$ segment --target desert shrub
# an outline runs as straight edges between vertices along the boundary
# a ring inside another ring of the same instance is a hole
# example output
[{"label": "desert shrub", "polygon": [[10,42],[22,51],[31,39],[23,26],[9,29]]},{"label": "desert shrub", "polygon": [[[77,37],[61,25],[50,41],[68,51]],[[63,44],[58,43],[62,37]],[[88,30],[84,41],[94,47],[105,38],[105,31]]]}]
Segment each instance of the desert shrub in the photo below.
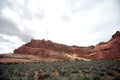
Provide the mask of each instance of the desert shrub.
[{"label": "desert shrub", "polygon": [[74,70],[70,72],[73,74],[79,73],[79,71],[78,70]]},{"label": "desert shrub", "polygon": [[69,72],[64,72],[66,73],[62,76],[66,76],[69,77],[71,73]]},{"label": "desert shrub", "polygon": [[69,80],[69,78],[64,76],[54,76],[50,77],[50,80]]},{"label": "desert shrub", "polygon": [[60,76],[70,76],[71,72],[69,70],[65,69],[64,70],[60,70],[58,71]]},{"label": "desert shrub", "polygon": [[85,74],[89,73],[89,70],[85,69],[84,70],[83,68],[82,73]]},{"label": "desert shrub", "polygon": [[94,71],[91,73],[92,75],[93,80],[100,80],[100,75],[98,71]]},{"label": "desert shrub", "polygon": [[28,75],[28,80],[34,80],[34,72],[32,70]]},{"label": "desert shrub", "polygon": [[48,73],[39,73],[38,75],[38,79],[41,79],[50,77],[50,74]]},{"label": "desert shrub", "polygon": [[4,71],[2,70],[4,69],[0,69],[0,75],[2,75]]},{"label": "desert shrub", "polygon": [[112,79],[115,80],[120,80],[120,76],[116,76]]},{"label": "desert shrub", "polygon": [[90,78],[86,77],[85,76],[84,80],[92,80]]},{"label": "desert shrub", "polygon": [[62,77],[63,76],[66,74],[66,71],[64,70],[60,70],[59,73]]},{"label": "desert shrub", "polygon": [[101,72],[105,72],[108,71],[104,68],[101,68],[100,70]]},{"label": "desert shrub", "polygon": [[93,80],[100,80],[100,77],[97,76],[93,76]]},{"label": "desert shrub", "polygon": [[84,77],[80,75],[76,75],[78,74],[74,75],[71,75],[69,79],[72,80],[84,80]]},{"label": "desert shrub", "polygon": [[[120,70],[120,61],[107,61],[103,60],[101,61],[70,61],[57,62],[39,63],[33,63],[17,64],[0,64],[0,80],[10,80],[8,79],[15,80],[21,80],[19,79],[26,80],[34,80],[34,75],[35,71],[38,71],[38,74],[39,80],[47,79],[48,80],[79,80],[110,80],[120,80],[119,74]],[[57,71],[58,75],[54,76],[55,71]],[[40,69],[42,69],[41,73],[40,70]]]},{"label": "desert shrub", "polygon": [[113,80],[113,79],[106,77],[101,77],[101,79],[99,80]]},{"label": "desert shrub", "polygon": [[99,72],[100,76],[105,76],[105,73],[103,72]]},{"label": "desert shrub", "polygon": [[8,71],[9,70],[4,70],[4,71],[0,76],[0,80],[10,80],[11,73],[10,75]]},{"label": "desert shrub", "polygon": [[116,67],[115,67],[111,69],[115,71],[119,73],[120,73],[120,68]]},{"label": "desert shrub", "polygon": [[114,76],[114,75],[113,71],[110,70],[105,72],[108,76]]},{"label": "desert shrub", "polygon": [[11,80],[9,78],[2,76],[0,76],[0,80]]}]

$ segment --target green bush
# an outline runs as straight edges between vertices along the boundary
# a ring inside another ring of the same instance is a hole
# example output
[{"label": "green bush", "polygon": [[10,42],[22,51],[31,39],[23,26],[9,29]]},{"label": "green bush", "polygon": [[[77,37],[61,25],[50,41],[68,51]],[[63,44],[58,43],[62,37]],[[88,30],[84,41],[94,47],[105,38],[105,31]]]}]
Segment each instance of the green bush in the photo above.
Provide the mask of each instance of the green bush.
[{"label": "green bush", "polygon": [[48,73],[39,73],[38,75],[38,79],[41,79],[39,80],[50,77],[50,74]]},{"label": "green bush", "polygon": [[[107,61],[103,60],[100,60],[96,61],[68,61],[58,62],[38,63],[34,63],[18,64],[0,64],[0,80],[34,80],[35,72],[38,71],[38,78],[41,80],[45,79],[48,80],[120,80],[120,65],[120,61],[115,61],[109,60]],[[39,70],[42,69],[42,71]],[[54,75],[55,74],[57,75]]]}]

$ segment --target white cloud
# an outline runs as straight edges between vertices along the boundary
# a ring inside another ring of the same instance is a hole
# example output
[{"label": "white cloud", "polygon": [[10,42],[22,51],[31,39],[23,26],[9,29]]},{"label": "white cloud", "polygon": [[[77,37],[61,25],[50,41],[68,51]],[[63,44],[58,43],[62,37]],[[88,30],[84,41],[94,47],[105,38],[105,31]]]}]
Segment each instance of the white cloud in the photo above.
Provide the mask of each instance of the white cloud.
[{"label": "white cloud", "polygon": [[2,14],[7,17],[12,19],[13,20],[17,23],[19,23],[20,22],[19,15],[18,13],[14,11],[9,9],[10,8],[6,8],[2,10]]},{"label": "white cloud", "polygon": [[16,0],[16,2],[22,5],[24,5],[24,0]]},{"label": "white cloud", "polygon": [[[14,51],[14,49],[20,47],[18,46],[22,46],[20,45],[24,43],[17,37],[15,36],[0,35],[1,36],[3,37],[3,39],[8,41],[10,42],[1,42],[0,50],[1,48],[0,53],[9,53],[10,51],[10,53]],[[0,41],[1,41],[1,40],[0,39]],[[14,45],[13,46],[13,44],[14,44]]]},{"label": "white cloud", "polygon": [[[119,21],[120,21],[119,17],[120,12],[118,6],[117,0],[104,0],[98,1],[100,0],[95,0],[94,2],[90,0],[28,0],[28,2],[23,0],[18,0],[16,1],[12,1],[11,6],[13,7],[11,8],[10,9],[8,5],[1,10],[3,15],[12,19],[18,26],[21,32],[22,30],[26,35],[31,34],[35,36],[32,38],[43,39],[49,39],[56,42],[71,45],[85,46],[97,44],[100,41],[107,41],[110,37],[116,30],[120,30],[120,25]],[[19,39],[15,38],[17,42],[17,40]],[[21,45],[22,43],[18,41]],[[3,44],[3,46],[5,45],[7,44]],[[10,38],[5,38],[7,39],[11,38],[9,37]]]}]

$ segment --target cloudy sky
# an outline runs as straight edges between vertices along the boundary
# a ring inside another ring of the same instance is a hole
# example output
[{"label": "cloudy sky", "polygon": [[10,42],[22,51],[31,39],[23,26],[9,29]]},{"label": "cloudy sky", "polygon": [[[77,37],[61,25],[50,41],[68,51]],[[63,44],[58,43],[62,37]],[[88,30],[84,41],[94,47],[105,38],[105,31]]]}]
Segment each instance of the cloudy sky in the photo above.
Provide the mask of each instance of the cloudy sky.
[{"label": "cloudy sky", "polygon": [[74,45],[83,46],[96,45],[98,42],[103,41],[107,41],[110,39],[111,35],[115,33],[118,30],[120,30],[120,0],[0,0],[0,53],[6,53],[11,52],[16,48],[31,40],[31,38],[38,39],[42,39],[51,40],[58,43],[61,43],[69,45]]}]

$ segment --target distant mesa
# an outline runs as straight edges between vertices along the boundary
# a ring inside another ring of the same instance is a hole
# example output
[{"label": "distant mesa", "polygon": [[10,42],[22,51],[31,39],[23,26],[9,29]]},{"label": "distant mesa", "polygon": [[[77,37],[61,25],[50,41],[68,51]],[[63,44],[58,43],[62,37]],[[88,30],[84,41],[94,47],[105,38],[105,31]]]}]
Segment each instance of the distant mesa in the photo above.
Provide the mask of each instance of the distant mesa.
[{"label": "distant mesa", "polygon": [[[37,62],[42,61],[59,61],[68,60],[66,59],[71,60],[120,60],[120,31],[117,31],[108,42],[101,42],[99,43],[95,46],[81,47],[73,45],[75,46],[68,46],[63,44],[59,44],[51,41],[49,40],[39,40],[31,39],[31,41],[23,45],[17,49],[15,49],[13,54],[7,54],[5,55],[4,53],[4,57],[2,54],[2,60],[5,57],[9,58],[11,57],[12,59],[15,58],[15,60],[13,60],[13,63],[16,59],[18,61],[18,62],[23,60],[24,63],[24,59],[31,62],[32,60],[32,62],[39,61]],[[1,63],[1,59],[0,61]],[[28,56],[30,57],[27,57]]]},{"label": "distant mesa", "polygon": [[50,54],[52,57],[51,52],[60,56],[62,55],[60,54],[67,54],[71,55],[73,54],[77,54],[78,57],[82,57],[90,59],[116,59],[120,58],[120,32],[118,31],[117,31],[108,42],[101,42],[95,46],[84,47],[80,47],[73,45],[75,46],[69,46],[62,44],[55,43],[49,40],[47,41],[43,39],[44,40],[36,40],[32,39],[31,42],[28,43],[22,46],[15,50],[14,51],[15,55],[16,53],[19,54],[27,54],[36,55],[40,55],[42,56],[46,54],[46,57],[50,57]]}]

